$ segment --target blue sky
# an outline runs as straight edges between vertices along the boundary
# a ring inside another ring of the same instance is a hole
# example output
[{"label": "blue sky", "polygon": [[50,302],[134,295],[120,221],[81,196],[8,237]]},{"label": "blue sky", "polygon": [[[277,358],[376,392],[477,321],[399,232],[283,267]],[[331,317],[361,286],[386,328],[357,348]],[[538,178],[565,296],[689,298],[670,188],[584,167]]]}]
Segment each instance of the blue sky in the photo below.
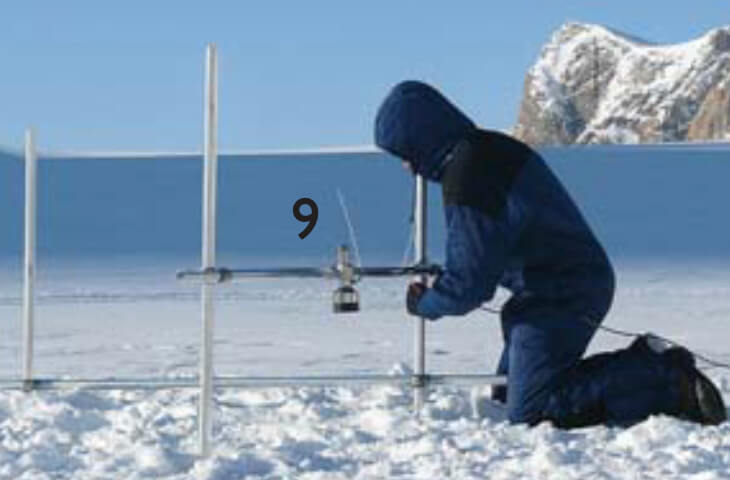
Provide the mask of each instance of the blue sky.
[{"label": "blue sky", "polygon": [[418,78],[436,84],[482,126],[505,129],[515,123],[525,73],[552,32],[567,20],[600,23],[656,42],[678,42],[693,38],[712,28],[730,23],[730,6],[722,0],[675,2],[647,0],[578,1],[468,1],[456,2],[402,1],[261,1],[199,2],[127,0],[123,2],[80,1],[40,2],[31,0],[6,2],[3,7],[4,26],[0,34],[0,145],[19,147],[26,124],[36,126],[41,147],[58,150],[181,150],[198,149],[202,140],[203,53],[206,42],[217,42],[220,58],[220,143],[222,148],[287,148],[371,143],[372,118],[379,102],[391,85],[405,78]]}]

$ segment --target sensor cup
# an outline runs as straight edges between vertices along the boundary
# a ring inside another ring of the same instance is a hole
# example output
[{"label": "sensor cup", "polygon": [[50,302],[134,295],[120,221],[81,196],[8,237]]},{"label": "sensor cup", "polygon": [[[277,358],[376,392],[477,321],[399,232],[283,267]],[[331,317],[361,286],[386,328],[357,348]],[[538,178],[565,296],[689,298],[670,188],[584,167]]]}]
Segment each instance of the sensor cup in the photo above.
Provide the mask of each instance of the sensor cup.
[{"label": "sensor cup", "polygon": [[337,247],[337,262],[335,268],[338,274],[340,282],[340,286],[333,292],[333,311],[336,313],[356,312],[360,310],[360,303],[359,294],[353,285],[356,281],[355,274],[355,270],[349,259],[349,252],[346,245],[342,245]]}]

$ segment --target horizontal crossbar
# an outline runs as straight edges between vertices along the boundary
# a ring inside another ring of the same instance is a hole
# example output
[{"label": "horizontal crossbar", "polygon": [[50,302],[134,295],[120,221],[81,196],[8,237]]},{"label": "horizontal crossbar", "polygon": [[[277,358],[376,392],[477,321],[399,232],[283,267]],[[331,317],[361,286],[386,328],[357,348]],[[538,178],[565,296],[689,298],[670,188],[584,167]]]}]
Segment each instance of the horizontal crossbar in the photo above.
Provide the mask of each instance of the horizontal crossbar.
[{"label": "horizontal crossbar", "polygon": [[[410,375],[316,376],[289,377],[281,376],[262,377],[228,376],[215,377],[213,382],[214,388],[270,388],[293,387],[316,387],[379,384],[386,384],[407,387],[450,385],[506,385],[506,377],[498,375],[464,374],[435,374],[422,376]],[[0,379],[0,391],[22,390],[20,391],[39,390],[43,391],[72,389],[95,390],[154,390],[177,389],[199,389],[199,379],[195,377],[167,378],[121,378],[99,379],[71,379],[41,378],[26,382],[20,379]]]},{"label": "horizontal crossbar", "polygon": [[[216,268],[178,271],[176,275],[178,280],[192,280],[211,283],[233,282],[251,278],[339,278],[342,273],[335,267],[284,267],[277,268],[238,269]],[[384,278],[427,274],[428,275],[436,275],[441,272],[441,266],[433,264],[398,267],[352,267],[355,277],[379,277]]]},{"label": "horizontal crossbar", "polygon": [[[304,157],[315,156],[319,157],[324,155],[336,157],[357,154],[379,154],[384,153],[372,145],[362,145],[360,146],[341,146],[285,149],[264,149],[234,150],[222,151],[218,154],[220,158],[241,159],[264,157]],[[204,154],[200,151],[87,151],[41,151],[39,155],[41,160],[56,160],[77,159],[100,160],[111,159],[120,160],[167,159],[177,160],[192,159],[200,159]],[[638,150],[664,150],[701,150],[724,151],[730,150],[730,142],[722,140],[716,141],[681,142],[666,142],[655,144],[622,144],[606,145],[584,144],[545,146],[541,151],[558,150],[601,150],[610,151],[619,149],[623,151]],[[22,152],[12,148],[6,148],[0,145],[0,154],[22,158]]]}]

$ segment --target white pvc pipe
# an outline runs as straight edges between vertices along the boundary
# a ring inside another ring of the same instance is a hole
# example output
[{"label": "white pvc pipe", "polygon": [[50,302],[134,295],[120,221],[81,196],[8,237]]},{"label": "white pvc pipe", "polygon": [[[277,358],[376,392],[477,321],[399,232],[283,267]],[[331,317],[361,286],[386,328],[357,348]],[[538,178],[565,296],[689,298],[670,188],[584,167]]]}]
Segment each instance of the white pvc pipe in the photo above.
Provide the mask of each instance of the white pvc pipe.
[{"label": "white pvc pipe", "polygon": [[[337,156],[352,154],[378,154],[382,152],[373,145],[357,145],[351,146],[342,146],[307,147],[284,149],[232,149],[219,152],[219,158],[224,156],[239,160],[245,160],[251,157],[272,156],[286,156],[317,157],[326,155],[337,161],[342,160]],[[71,150],[67,151],[46,151],[42,152],[44,160],[64,159],[85,159],[89,160],[112,159],[120,160],[127,159],[153,158],[182,159],[196,158],[201,155],[201,151],[98,151]],[[717,151],[721,152],[730,151],[730,142],[723,140],[716,141],[690,142],[669,142],[658,144],[623,144],[619,145],[583,144],[573,144],[561,147],[567,150],[582,151],[603,151],[607,152],[619,149],[623,151],[653,151],[657,150],[666,151],[688,150]]]},{"label": "white pvc pipe", "polygon": [[33,129],[28,128],[25,134],[25,213],[24,224],[25,228],[24,255],[23,322],[23,371],[22,376],[26,390],[31,388],[33,376],[33,351],[34,329],[34,291],[35,269],[36,237],[36,202],[37,180],[37,157],[35,149]]},{"label": "white pvc pipe", "polygon": [[[416,199],[414,207],[415,231],[414,240],[415,262],[417,265],[422,264],[426,264],[427,260],[426,250],[427,246],[426,241],[427,215],[427,183],[425,178],[421,175],[417,175],[415,180],[416,184]],[[425,318],[421,317],[416,320],[415,325],[414,368],[414,374],[416,379],[421,380],[425,380]],[[417,413],[423,406],[426,392],[425,381],[420,381],[415,385],[414,392],[414,407]],[[419,276],[419,280],[425,284],[428,280],[428,275],[423,274]]]},{"label": "white pvc pipe", "polygon": [[[216,238],[217,144],[217,62],[215,45],[211,44],[207,47],[206,60],[204,123],[204,160],[203,183],[202,255],[202,269],[215,267]],[[200,358],[199,440],[200,456],[209,456],[212,431],[213,358],[213,334],[214,318],[213,285],[205,283],[201,286],[202,318],[202,336]]]},{"label": "white pvc pipe", "polygon": [[[219,157],[227,156],[236,159],[241,159],[265,157],[284,157],[299,156],[304,158],[325,156],[334,157],[352,154],[369,154],[373,155],[383,153],[375,145],[335,145],[333,146],[288,148],[246,149],[232,149],[219,151]],[[92,151],[78,150],[69,150],[65,151],[42,151],[44,159],[57,160],[78,159],[87,160],[95,160],[106,159],[123,160],[130,159],[135,160],[149,158],[177,160],[182,159],[192,159],[202,156],[202,151],[167,150],[150,151],[141,150],[137,151],[125,150]]]},{"label": "white pvc pipe", "polygon": [[[342,376],[309,376],[299,377],[279,376],[267,377],[221,376],[213,378],[217,388],[255,389],[280,388],[303,388],[308,387],[390,385],[405,387],[413,386],[413,377],[409,375],[376,375]],[[182,377],[180,378],[110,378],[104,379],[82,378],[62,378],[36,378],[33,382],[33,390],[54,390],[75,389],[98,390],[163,390],[199,388],[199,379],[192,377]],[[497,375],[465,374],[436,374],[428,376],[428,385],[468,386],[479,385],[506,385],[506,377]],[[24,389],[25,383],[16,379],[0,379],[0,391]]]}]

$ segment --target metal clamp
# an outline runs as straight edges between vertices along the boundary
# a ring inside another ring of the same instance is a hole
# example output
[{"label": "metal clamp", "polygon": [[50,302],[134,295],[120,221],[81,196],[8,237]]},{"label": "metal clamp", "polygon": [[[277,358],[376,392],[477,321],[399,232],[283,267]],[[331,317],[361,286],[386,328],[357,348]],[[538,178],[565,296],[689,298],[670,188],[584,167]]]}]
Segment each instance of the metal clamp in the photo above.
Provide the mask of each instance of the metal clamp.
[{"label": "metal clamp", "polygon": [[410,383],[412,388],[425,388],[430,381],[431,380],[431,376],[427,374],[415,374],[411,377],[411,381]]}]

